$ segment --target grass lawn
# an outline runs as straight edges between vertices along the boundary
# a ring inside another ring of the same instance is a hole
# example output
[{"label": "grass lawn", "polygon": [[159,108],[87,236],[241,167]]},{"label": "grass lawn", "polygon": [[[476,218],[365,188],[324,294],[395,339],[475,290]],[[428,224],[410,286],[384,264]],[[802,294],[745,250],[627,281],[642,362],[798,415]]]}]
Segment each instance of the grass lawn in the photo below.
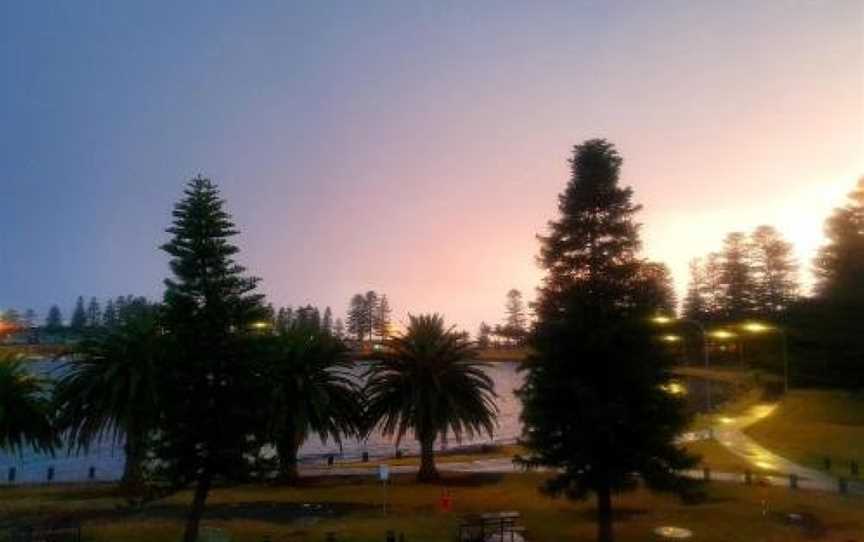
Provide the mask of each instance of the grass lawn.
[{"label": "grass lawn", "polygon": [[[536,473],[502,475],[450,475],[446,485],[454,500],[454,512],[442,512],[437,505],[443,486],[416,485],[410,476],[397,476],[389,492],[390,511],[385,517],[381,509],[383,490],[373,479],[360,477],[307,479],[303,488],[283,488],[259,485],[217,489],[212,492],[204,525],[230,530],[236,542],[260,542],[267,537],[273,542],[292,541],[323,541],[327,532],[335,532],[338,541],[382,541],[387,530],[405,533],[407,542],[452,541],[460,515],[489,511],[520,510],[531,541],[588,540],[594,539],[593,502],[573,503],[541,496],[536,488],[545,475]],[[684,505],[675,497],[639,491],[616,497],[616,532],[620,541],[651,540],[651,530],[660,525],[676,525],[692,529],[700,541],[758,540],[763,541],[800,541],[816,538],[827,541],[864,540],[864,499],[768,487],[715,483],[708,486],[709,501],[698,505]],[[76,514],[84,520],[86,540],[94,542],[176,542],[182,530],[182,516],[190,496],[188,492],[150,505],[146,510],[132,513],[118,510],[111,486],[100,485],[87,487],[59,486],[0,490],[0,519]],[[789,525],[785,513],[803,514],[804,525]],[[329,511],[325,518],[308,513],[319,504]],[[768,513],[762,514],[762,500],[768,502]]]},{"label": "grass lawn", "polygon": [[833,464],[833,473],[849,476],[849,462],[855,459],[864,470],[864,397],[851,395],[841,391],[791,391],[773,414],[746,429],[746,433],[765,447],[796,462],[815,468],[823,468],[824,457],[830,457]]}]

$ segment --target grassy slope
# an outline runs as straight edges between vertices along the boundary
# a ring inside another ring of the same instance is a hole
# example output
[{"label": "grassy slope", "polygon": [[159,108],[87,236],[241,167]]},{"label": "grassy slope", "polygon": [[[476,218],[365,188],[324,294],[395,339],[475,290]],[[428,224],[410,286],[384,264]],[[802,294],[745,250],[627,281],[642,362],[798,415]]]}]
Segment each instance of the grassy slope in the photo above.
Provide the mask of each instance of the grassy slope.
[{"label": "grassy slope", "polygon": [[[405,534],[411,542],[451,540],[461,515],[486,511],[521,510],[532,541],[587,540],[594,539],[593,508],[591,502],[574,504],[541,496],[535,487],[543,480],[540,474],[496,476],[465,476],[449,479],[449,490],[454,499],[454,513],[441,512],[437,506],[442,487],[415,485],[409,477],[398,477],[388,493],[392,512],[385,517],[380,509],[383,488],[371,479],[330,479],[297,489],[251,486],[214,490],[209,503],[211,511],[221,510],[222,519],[211,515],[204,524],[229,530],[237,542],[259,542],[267,535],[274,541],[323,541],[326,532],[335,531],[340,541],[380,541],[388,528]],[[786,525],[779,513],[810,513],[824,529],[824,540],[849,540],[864,531],[863,499],[797,492],[781,488],[748,487],[720,483],[709,486],[711,499],[705,504],[685,507],[675,497],[654,495],[640,491],[616,497],[616,504],[621,512],[616,527],[619,541],[647,540],[653,527],[670,524],[692,528],[702,541],[740,540],[744,532],[752,540],[796,541],[809,539],[801,528]],[[0,490],[0,517],[79,511],[101,512],[84,524],[87,540],[123,542],[172,542],[178,539],[182,524],[181,515],[190,495],[182,494],[160,503],[161,509],[128,516],[113,511],[116,504],[105,485],[88,488],[62,487]],[[279,513],[280,505],[320,502],[362,505],[346,515],[312,524],[289,520]],[[229,507],[254,503],[269,516],[238,519]],[[767,500],[772,513],[761,515],[761,499]]]},{"label": "grassy slope", "polygon": [[822,468],[824,456],[831,456],[835,472],[849,475],[849,462],[854,459],[864,468],[864,398],[857,398],[840,391],[793,391],[784,399],[775,413],[744,431],[764,446],[792,460],[813,468]]}]

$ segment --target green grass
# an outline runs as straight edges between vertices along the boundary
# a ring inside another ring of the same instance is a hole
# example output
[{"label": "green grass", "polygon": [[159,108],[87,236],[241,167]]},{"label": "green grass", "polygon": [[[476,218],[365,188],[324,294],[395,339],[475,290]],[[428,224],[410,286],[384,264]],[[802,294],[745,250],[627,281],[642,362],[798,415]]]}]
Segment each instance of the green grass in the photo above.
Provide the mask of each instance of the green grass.
[{"label": "green grass", "polygon": [[746,433],[765,447],[791,460],[810,467],[822,469],[825,456],[832,458],[834,473],[849,475],[849,461],[856,460],[864,470],[864,397],[851,395],[841,391],[808,391],[791,391],[773,414],[746,429]]},{"label": "green grass", "polygon": [[[542,473],[502,475],[450,475],[447,487],[454,500],[454,512],[444,512],[437,507],[443,486],[416,485],[409,476],[398,476],[389,490],[390,513],[385,517],[380,508],[383,496],[382,487],[371,478],[330,478],[307,481],[304,488],[285,488],[256,485],[217,489],[212,492],[204,525],[227,529],[238,542],[260,542],[266,535],[274,542],[324,540],[326,532],[336,532],[339,541],[360,542],[382,540],[387,529],[405,533],[409,542],[438,542],[452,539],[461,515],[489,511],[520,510],[531,541],[588,540],[594,539],[593,502],[573,503],[540,495],[536,489],[543,479]],[[816,528],[822,540],[858,540],[864,529],[864,499],[776,488],[717,483],[709,485],[709,500],[701,505],[684,505],[674,496],[652,494],[641,490],[616,497],[616,533],[620,542],[651,540],[651,530],[660,525],[678,525],[694,530],[699,541],[716,542],[732,540],[797,541],[810,540]],[[84,528],[86,540],[93,542],[176,542],[182,530],[182,515],[191,495],[187,492],[154,504],[136,514],[116,510],[120,501],[111,496],[111,486],[72,487],[0,489],[0,518],[78,514],[85,518]],[[346,509],[344,514],[314,522],[291,520],[285,511],[302,503],[325,503]],[[802,513],[812,519],[809,529],[785,524],[782,513]],[[763,517],[761,500],[768,502],[769,513]]]}]

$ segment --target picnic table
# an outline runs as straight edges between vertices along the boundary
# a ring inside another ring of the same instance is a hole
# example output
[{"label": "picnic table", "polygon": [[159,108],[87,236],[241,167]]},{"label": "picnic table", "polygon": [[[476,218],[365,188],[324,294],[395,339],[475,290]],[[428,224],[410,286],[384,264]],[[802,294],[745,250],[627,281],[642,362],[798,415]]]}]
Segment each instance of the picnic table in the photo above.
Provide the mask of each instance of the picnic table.
[{"label": "picnic table", "polygon": [[525,528],[517,522],[521,519],[521,513],[517,511],[499,511],[467,516],[464,517],[459,527],[459,542],[523,542]]}]

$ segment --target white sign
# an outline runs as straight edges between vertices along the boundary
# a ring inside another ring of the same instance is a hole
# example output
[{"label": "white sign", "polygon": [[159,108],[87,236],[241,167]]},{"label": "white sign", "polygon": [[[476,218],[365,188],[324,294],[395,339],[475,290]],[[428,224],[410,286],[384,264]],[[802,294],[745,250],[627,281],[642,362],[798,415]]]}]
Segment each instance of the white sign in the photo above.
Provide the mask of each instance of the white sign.
[{"label": "white sign", "polygon": [[389,480],[390,469],[388,464],[379,464],[378,469],[379,480],[384,481]]}]

